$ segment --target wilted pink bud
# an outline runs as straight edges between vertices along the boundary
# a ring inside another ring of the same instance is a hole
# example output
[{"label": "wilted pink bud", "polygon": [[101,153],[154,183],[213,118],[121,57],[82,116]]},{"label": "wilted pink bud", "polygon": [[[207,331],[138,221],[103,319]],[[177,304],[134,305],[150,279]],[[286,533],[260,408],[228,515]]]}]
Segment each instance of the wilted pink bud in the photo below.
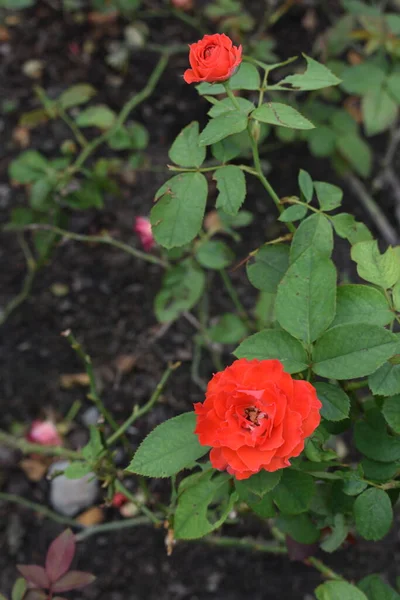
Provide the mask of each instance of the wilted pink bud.
[{"label": "wilted pink bud", "polygon": [[39,444],[46,446],[62,446],[62,440],[57,430],[55,425],[52,421],[48,420],[43,421],[39,420],[34,420],[31,425],[31,427],[27,435],[27,439],[31,442]]},{"label": "wilted pink bud", "polygon": [[189,11],[193,9],[194,7],[194,0],[171,0],[171,4],[176,8],[185,11]]},{"label": "wilted pink bud", "polygon": [[118,493],[115,493],[111,502],[111,505],[114,507],[119,508],[128,501],[127,497],[122,493],[120,492],[116,492]]},{"label": "wilted pink bud", "polygon": [[150,251],[154,245],[154,238],[152,232],[151,224],[148,218],[142,217],[136,217],[135,221],[134,230],[138,235],[143,248],[146,252]]}]

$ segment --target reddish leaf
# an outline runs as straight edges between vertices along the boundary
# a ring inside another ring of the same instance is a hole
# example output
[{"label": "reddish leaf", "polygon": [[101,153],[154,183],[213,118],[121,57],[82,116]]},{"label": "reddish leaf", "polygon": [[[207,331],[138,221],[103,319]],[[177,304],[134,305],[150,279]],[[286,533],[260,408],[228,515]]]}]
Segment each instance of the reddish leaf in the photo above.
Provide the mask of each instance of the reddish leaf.
[{"label": "reddish leaf", "polygon": [[58,596],[54,597],[53,596],[53,600],[67,600],[66,598]]},{"label": "reddish leaf", "polygon": [[48,594],[40,590],[29,590],[25,596],[24,595],[24,600],[47,600],[48,598]]},{"label": "reddish leaf", "polygon": [[318,544],[303,544],[296,541],[288,535],[286,537],[286,544],[288,552],[289,559],[293,561],[302,561],[309,557],[314,555],[318,548]]},{"label": "reddish leaf", "polygon": [[46,572],[51,582],[55,582],[67,572],[73,559],[75,552],[75,537],[73,533],[70,529],[67,529],[53,541],[48,550],[46,558]]},{"label": "reddish leaf", "polygon": [[64,592],[83,587],[92,583],[96,578],[95,576],[89,573],[78,571],[70,571],[62,577],[54,584],[53,589],[54,592]]},{"label": "reddish leaf", "polygon": [[30,583],[40,588],[49,588],[50,582],[45,570],[43,567],[36,565],[17,565],[17,568],[24,578]]}]

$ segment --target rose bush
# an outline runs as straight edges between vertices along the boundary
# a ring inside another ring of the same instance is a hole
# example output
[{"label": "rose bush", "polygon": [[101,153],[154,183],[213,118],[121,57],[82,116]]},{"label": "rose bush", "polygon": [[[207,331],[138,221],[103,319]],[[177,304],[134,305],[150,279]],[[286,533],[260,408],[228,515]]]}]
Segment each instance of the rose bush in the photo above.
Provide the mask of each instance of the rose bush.
[{"label": "rose bush", "polygon": [[214,468],[227,471],[238,479],[246,479],[263,469],[271,472],[290,466],[290,458],[299,455],[304,448],[304,440],[313,433],[320,422],[319,410],[322,406],[312,385],[306,381],[294,380],[289,374],[285,373],[281,362],[277,360],[255,360],[239,359],[223,371],[215,374],[208,385],[205,402],[195,404],[197,419],[196,433],[202,445],[211,446],[210,459]]},{"label": "rose bush", "polygon": [[201,82],[207,82],[209,83],[225,81],[231,77],[239,66],[242,60],[242,46],[237,47],[233,45],[232,40],[224,34],[216,34],[212,35],[206,35],[196,43],[190,45],[189,60],[191,68],[186,70],[184,74],[184,79],[186,83]]}]

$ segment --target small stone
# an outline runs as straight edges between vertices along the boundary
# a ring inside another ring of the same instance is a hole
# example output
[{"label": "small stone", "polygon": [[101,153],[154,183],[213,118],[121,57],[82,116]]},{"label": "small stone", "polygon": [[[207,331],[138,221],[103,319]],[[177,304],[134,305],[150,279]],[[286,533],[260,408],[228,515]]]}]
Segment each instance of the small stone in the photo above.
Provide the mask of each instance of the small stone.
[{"label": "small stone", "polygon": [[41,77],[43,71],[44,65],[43,61],[35,59],[27,60],[23,65],[22,70],[24,74],[28,77],[33,79],[37,79]]},{"label": "small stone", "polygon": [[[98,483],[93,473],[90,473],[79,479],[69,479],[63,475],[57,475],[51,480],[50,487],[50,503],[55,510],[60,513],[67,516],[72,516],[86,508],[93,505],[98,495]],[[63,471],[70,465],[69,461],[57,461],[51,465],[48,471],[49,477],[58,472]]]}]

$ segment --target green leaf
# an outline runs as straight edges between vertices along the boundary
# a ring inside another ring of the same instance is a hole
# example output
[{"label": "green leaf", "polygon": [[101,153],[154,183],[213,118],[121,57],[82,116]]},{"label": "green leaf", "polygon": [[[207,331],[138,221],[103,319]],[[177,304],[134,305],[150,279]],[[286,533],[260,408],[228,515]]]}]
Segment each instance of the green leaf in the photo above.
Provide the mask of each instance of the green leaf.
[{"label": "green leaf", "polygon": [[342,213],[331,217],[331,218],[336,234],[340,237],[348,240],[352,245],[363,241],[367,241],[372,239],[372,235],[363,223],[356,222],[354,216],[347,213]]},{"label": "green leaf", "polygon": [[239,167],[232,165],[228,165],[216,170],[214,173],[213,178],[217,183],[217,188],[219,192],[216,202],[216,208],[221,209],[226,213],[230,215],[235,215],[237,214],[245,199],[246,195],[246,182],[244,173]]},{"label": "green leaf", "polygon": [[308,514],[303,513],[298,515],[280,515],[276,522],[278,528],[297,542],[301,544],[313,544],[320,538],[320,531],[313,522]]},{"label": "green leaf", "polygon": [[84,84],[77,84],[72,86],[65,91],[59,96],[58,101],[59,105],[65,110],[85,103],[91,99],[96,93],[96,91],[92,85],[83,83]]},{"label": "green leaf", "polygon": [[278,220],[282,222],[290,222],[297,221],[303,219],[306,215],[308,211],[307,207],[300,205],[293,205],[284,210],[280,215]]},{"label": "green leaf", "polygon": [[369,459],[384,463],[392,463],[400,460],[400,440],[396,437],[388,434],[385,419],[379,411],[374,410],[369,412],[372,416],[367,413],[368,421],[358,421],[355,426],[354,433],[354,437],[356,448]]},{"label": "green leaf", "polygon": [[389,496],[386,492],[380,489],[370,488],[357,497],[353,508],[356,527],[357,531],[364,539],[376,541],[384,537],[389,532],[393,519],[393,511]]},{"label": "green leaf", "polygon": [[209,328],[207,332],[211,340],[223,344],[233,344],[238,342],[246,336],[247,332],[247,328],[241,319],[236,315],[232,313],[223,314],[216,324]]},{"label": "green leaf", "polygon": [[317,600],[368,600],[367,596],[351,584],[344,581],[329,581],[317,587],[315,592]]},{"label": "green leaf", "polygon": [[337,136],[337,148],[342,156],[347,160],[349,164],[357,173],[363,177],[367,177],[370,175],[372,167],[372,154],[368,144],[357,134],[349,133]]},{"label": "green leaf", "polygon": [[104,450],[104,448],[100,432],[94,425],[90,425],[90,437],[89,441],[86,445],[82,450],[82,454],[87,461],[94,461],[99,458],[99,457]]},{"label": "green leaf", "polygon": [[245,339],[233,353],[238,358],[246,358],[250,360],[255,358],[260,360],[271,359],[277,359],[282,362],[285,371],[289,373],[296,373],[305,370],[308,366],[308,359],[307,354],[300,342],[294,338],[286,331],[274,329],[266,329],[255,334]]},{"label": "green leaf", "polygon": [[170,148],[169,155],[170,159],[178,165],[185,167],[200,167],[204,161],[206,156],[206,148],[199,146],[199,125],[197,121],[193,121],[180,132]]},{"label": "green leaf", "polygon": [[350,401],[347,395],[340,387],[324,382],[318,382],[313,385],[317,391],[317,395],[323,406],[322,405],[321,413],[322,417],[330,421],[340,421],[347,418],[349,416],[350,406]]},{"label": "green leaf", "polygon": [[348,94],[363,95],[380,87],[385,79],[385,72],[377,66],[368,61],[366,61],[357,65],[349,66],[344,69],[341,74],[342,80],[341,86]]},{"label": "green leaf", "polygon": [[386,86],[388,91],[391,95],[394,100],[399,104],[400,104],[400,72],[393,72],[386,80]]},{"label": "green leaf", "polygon": [[332,326],[348,323],[365,323],[384,326],[392,322],[394,317],[393,313],[390,309],[387,301],[384,295],[380,291],[373,287],[359,284],[347,284],[338,286],[337,291],[337,296],[336,315],[334,320]]},{"label": "green leaf", "polygon": [[3,8],[11,10],[20,10],[31,7],[35,4],[35,0],[0,0],[0,8]]},{"label": "green leaf", "polygon": [[312,200],[314,187],[312,178],[307,171],[300,169],[298,177],[298,184],[305,201],[309,204]]},{"label": "green leaf", "polygon": [[273,501],[272,493],[267,493],[261,500],[255,496],[249,496],[246,501],[249,506],[257,515],[263,519],[267,519],[276,517],[277,511]]},{"label": "green leaf", "polygon": [[334,515],[334,519],[333,523],[332,532],[321,542],[320,547],[326,552],[332,553],[340,547],[347,537],[349,530],[349,528],[346,523],[344,515],[340,513]]},{"label": "green leaf", "polygon": [[269,472],[262,470],[249,478],[244,480],[235,480],[235,487],[239,495],[240,499],[248,503],[250,502],[254,503],[257,502],[276,487],[281,479],[283,470],[279,470],[274,472]]},{"label": "green leaf", "polygon": [[[236,111],[237,107],[232,101],[229,97],[227,97],[220,101],[213,104],[212,108],[208,111],[208,115],[213,118],[214,118],[228,112]],[[245,98],[239,97],[236,98],[236,101],[240,108],[240,111],[247,115],[255,108],[254,104]]]},{"label": "green leaf", "polygon": [[156,296],[154,306],[156,316],[159,321],[165,323],[170,322],[178,318],[182,312],[189,310],[198,302],[203,292],[205,284],[205,274],[191,259],[187,259],[179,264],[167,270],[164,276],[161,289]]},{"label": "green leaf", "polygon": [[221,115],[210,120],[203,131],[201,132],[198,145],[203,146],[214,144],[233,134],[241,132],[246,129],[248,120],[247,115],[237,110],[237,111],[228,112]]},{"label": "green leaf", "polygon": [[234,255],[232,251],[224,242],[215,240],[210,240],[199,244],[195,253],[196,258],[203,267],[211,269],[222,269],[230,265],[234,259]]},{"label": "green leaf", "polygon": [[290,469],[284,469],[281,480],[277,486],[273,491],[273,498],[279,509],[285,514],[299,514],[307,511],[309,507],[315,491],[315,485],[313,477],[311,475]]},{"label": "green leaf", "polygon": [[380,254],[377,240],[360,242],[354,245],[351,250],[351,257],[357,264],[357,271],[360,277],[365,280],[375,284],[385,289],[392,287],[400,279],[400,262],[399,257],[391,246],[384,254]]},{"label": "green leaf", "polygon": [[[237,72],[230,79],[230,87],[234,90],[258,90],[260,86],[260,76],[257,68],[251,64],[242,62]],[[217,95],[226,93],[223,84],[212,84],[204,82],[195,87],[201,95]]]},{"label": "green leaf", "polygon": [[335,316],[336,298],[336,270],[331,260],[316,253],[314,249],[310,249],[294,261],[282,279],[278,286],[275,309],[277,319],[280,325],[293,336],[307,343],[315,341],[328,327]]},{"label": "green leaf", "polygon": [[337,135],[331,128],[325,125],[321,125],[309,132],[307,139],[311,153],[317,157],[325,157],[330,156],[333,154],[335,147]]},{"label": "green leaf", "polygon": [[23,600],[25,594],[27,589],[27,581],[23,578],[18,578],[15,583],[12,590],[12,595],[11,600]]},{"label": "green leaf", "polygon": [[48,202],[50,193],[53,188],[52,182],[48,179],[39,179],[33,183],[30,192],[29,202],[31,207],[35,210],[40,211],[45,211],[50,207]]},{"label": "green leaf", "polygon": [[85,181],[80,189],[69,194],[65,198],[66,203],[72,208],[79,210],[84,210],[91,207],[102,208],[103,206],[103,196],[98,186],[95,181]]},{"label": "green leaf", "polygon": [[278,126],[288,127],[294,129],[306,130],[307,129],[313,129],[314,125],[294,108],[289,105],[273,102],[269,103],[266,103],[257,108],[252,112],[251,117],[261,122],[267,123]]},{"label": "green leaf", "polygon": [[362,102],[362,108],[363,120],[367,137],[368,136],[372,136],[382,132],[389,128],[396,120],[398,109],[397,103],[385,89],[381,87],[376,87],[363,97]]},{"label": "green leaf", "polygon": [[342,200],[343,196],[343,191],[338,187],[334,185],[328,183],[320,182],[314,182],[315,189],[320,207],[324,211],[329,211],[333,210],[341,205]]},{"label": "green leaf", "polygon": [[392,396],[400,393],[400,365],[387,362],[382,365],[379,369],[369,376],[368,381],[369,386],[374,395],[385,396]]},{"label": "green leaf", "polygon": [[174,475],[191,464],[209,451],[209,447],[201,446],[195,433],[196,417],[193,412],[187,412],[164,422],[157,426],[143,441],[137,450],[130,464],[126,470],[140,475],[151,477],[168,477]]},{"label": "green leaf", "polygon": [[9,169],[9,176],[12,181],[15,181],[21,184],[26,184],[31,183],[43,178],[43,175],[46,174],[49,169],[49,161],[41,154],[34,150],[27,150],[18,156],[15,160],[11,162]]},{"label": "green leaf", "polygon": [[150,218],[154,237],[159,244],[169,249],[178,246],[183,246],[192,240],[198,233],[202,225],[207,199],[208,187],[206,178],[200,173],[183,173],[168,180],[156,194],[157,204],[152,208]]},{"label": "green leaf", "polygon": [[310,250],[323,257],[330,258],[333,248],[333,235],[332,228],[328,220],[325,216],[318,214],[313,214],[300,224],[293,238],[290,250],[290,259],[292,263],[294,262],[305,253]]},{"label": "green leaf", "polygon": [[361,466],[363,470],[365,478],[370,481],[385,482],[392,480],[398,472],[400,468],[400,462],[392,462],[384,463],[377,461],[364,457],[361,462]]},{"label": "green leaf", "polygon": [[[193,485],[183,487],[183,491],[179,488],[178,502],[174,517],[174,532],[176,539],[194,539],[202,537],[221,526],[232,509],[234,503],[237,499],[236,493],[229,494],[230,488],[230,477],[226,474],[218,474],[210,471],[203,474],[194,481]],[[209,506],[218,502],[218,513],[209,510]]]},{"label": "green leaf", "polygon": [[358,588],[364,592],[367,596],[369,600],[400,600],[400,595],[390,586],[383,581],[379,575],[372,574],[364,578],[358,582]]},{"label": "green leaf", "polygon": [[107,142],[112,149],[119,150],[129,149],[130,150],[143,150],[148,146],[149,136],[147,129],[139,123],[135,122],[131,122],[126,126],[121,126],[108,137]]},{"label": "green leaf", "polygon": [[333,327],[323,334],[321,338],[317,340],[313,354],[313,372],[323,377],[338,379],[351,379],[365,376],[372,373],[388,359],[398,351],[399,343],[396,335],[379,326],[359,323],[351,323]]},{"label": "green leaf", "polygon": [[86,462],[82,461],[72,461],[67,467],[64,471],[64,476],[69,479],[80,479],[86,475],[92,472],[92,466]]},{"label": "green leaf", "polygon": [[115,118],[115,113],[110,108],[105,105],[97,105],[88,108],[84,110],[77,116],[76,120],[76,124],[80,127],[97,127],[105,130],[110,128],[114,124]]},{"label": "green leaf", "polygon": [[397,433],[400,434],[400,394],[398,394],[385,399],[382,409],[382,413],[390,427]]},{"label": "green leaf", "polygon": [[327,67],[304,54],[303,55],[307,63],[307,68],[305,72],[301,74],[289,75],[279,82],[279,86],[288,86],[289,89],[304,90],[316,90],[339,84],[342,81],[336,77]]},{"label": "green leaf", "polygon": [[392,295],[394,307],[396,311],[400,312],[400,281],[398,281],[394,287],[392,291]]},{"label": "green leaf", "polygon": [[248,261],[246,268],[248,277],[251,284],[256,288],[260,290],[272,293],[276,292],[278,285],[289,266],[289,246],[280,244],[262,246],[255,255],[254,260]]}]

